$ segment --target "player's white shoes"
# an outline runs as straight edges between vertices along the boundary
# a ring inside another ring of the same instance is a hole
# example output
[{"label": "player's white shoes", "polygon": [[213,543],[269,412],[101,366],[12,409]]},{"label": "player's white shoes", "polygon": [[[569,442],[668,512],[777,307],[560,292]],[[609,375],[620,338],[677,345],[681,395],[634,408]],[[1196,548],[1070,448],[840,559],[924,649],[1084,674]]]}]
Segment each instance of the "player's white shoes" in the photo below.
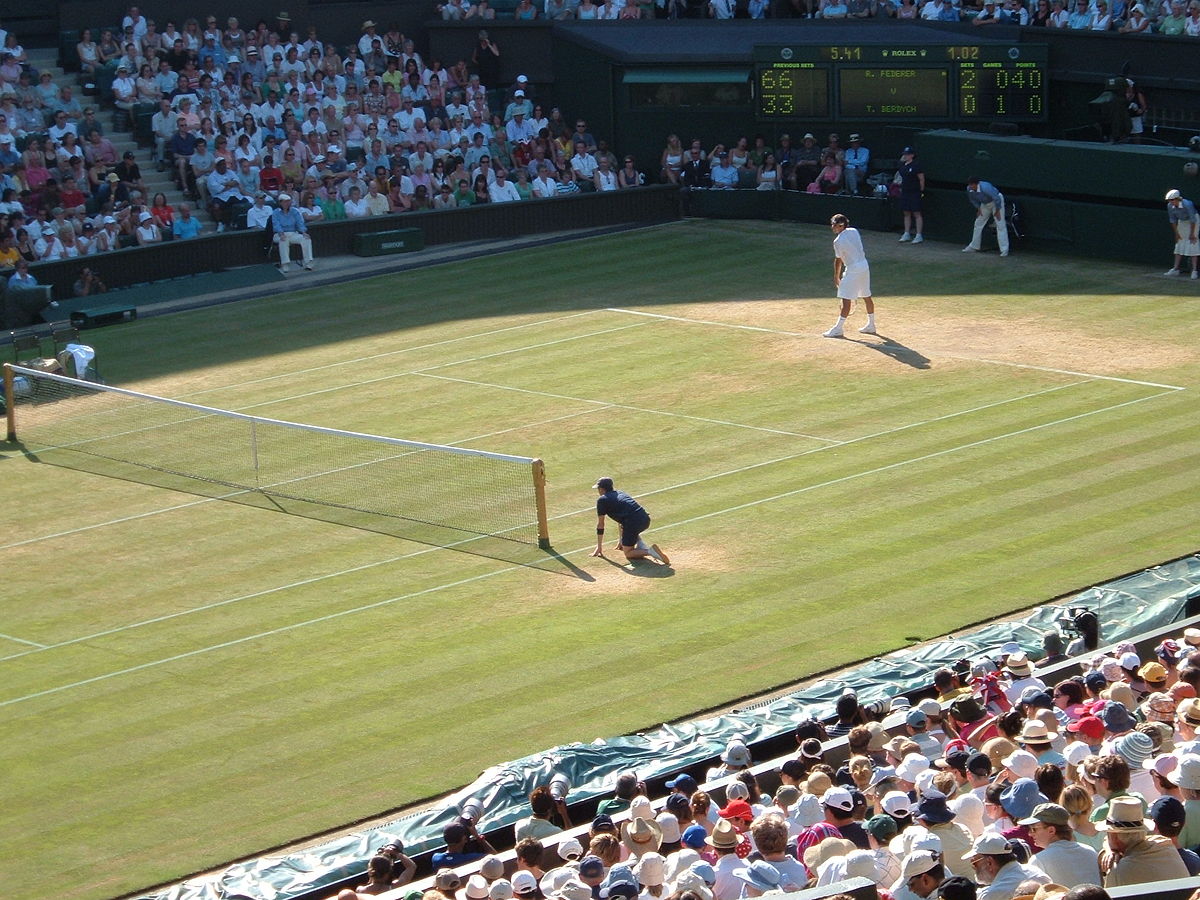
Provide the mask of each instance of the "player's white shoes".
[{"label": "player's white shoes", "polygon": [[914,236],[912,242],[915,244],[923,243],[925,239],[922,234],[918,234]]},{"label": "player's white shoes", "polygon": [[913,239],[909,232],[905,231],[899,239],[899,242],[908,242]]},{"label": "player's white shoes", "polygon": [[859,333],[863,334],[874,335],[878,333],[874,324],[869,323],[863,327],[859,329]]},{"label": "player's white shoes", "polygon": [[1180,275],[1180,270],[1177,268],[1173,268],[1164,273],[1165,276],[1176,276]]},{"label": "player's white shoes", "polygon": [[670,560],[667,554],[662,550],[660,546],[656,544],[652,544],[650,549],[653,555],[661,562],[665,565],[670,565]]},{"label": "player's white shoes", "polygon": [[839,338],[844,336],[844,332],[842,327],[836,325],[822,334],[822,336],[829,338]]},{"label": "player's white shoes", "polygon": [[965,253],[972,252],[970,253],[979,252],[978,249],[970,245],[965,246],[962,251]]},{"label": "player's white shoes", "polygon": [[1196,269],[1191,272],[1190,278],[1194,280],[1200,279],[1200,273]]},{"label": "player's white shoes", "polygon": [[1006,257],[1009,255],[1009,251],[1005,250],[1000,253],[1001,258],[1002,257]]}]

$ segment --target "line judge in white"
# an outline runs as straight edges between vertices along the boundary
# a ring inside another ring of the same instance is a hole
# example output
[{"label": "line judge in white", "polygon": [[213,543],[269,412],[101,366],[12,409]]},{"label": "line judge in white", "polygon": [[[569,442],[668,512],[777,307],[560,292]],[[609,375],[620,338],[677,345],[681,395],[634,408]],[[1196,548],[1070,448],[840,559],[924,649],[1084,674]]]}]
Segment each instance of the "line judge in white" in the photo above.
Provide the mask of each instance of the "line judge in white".
[{"label": "line judge in white", "polygon": [[848,217],[838,213],[831,218],[831,228],[834,234],[834,279],[837,295],[841,302],[840,314],[836,324],[822,335],[831,338],[844,337],[844,326],[854,300],[863,299],[867,315],[867,324],[858,331],[864,334],[876,334],[873,299],[871,295],[869,266],[858,230],[850,226]]}]

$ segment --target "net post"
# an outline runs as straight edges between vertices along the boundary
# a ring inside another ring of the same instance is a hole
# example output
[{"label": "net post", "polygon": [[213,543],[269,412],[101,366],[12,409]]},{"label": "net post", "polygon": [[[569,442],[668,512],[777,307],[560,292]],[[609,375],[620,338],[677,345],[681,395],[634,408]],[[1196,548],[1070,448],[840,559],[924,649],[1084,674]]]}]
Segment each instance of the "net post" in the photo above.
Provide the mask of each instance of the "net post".
[{"label": "net post", "polygon": [[551,546],[549,536],[545,484],[546,484],[544,462],[540,459],[533,459],[531,464],[534,487],[538,526],[538,545],[540,549],[549,550]]},{"label": "net post", "polygon": [[6,414],[6,439],[9,443],[17,440],[15,409],[15,396],[13,378],[13,372],[11,364],[5,363],[3,367],[4,394]]}]

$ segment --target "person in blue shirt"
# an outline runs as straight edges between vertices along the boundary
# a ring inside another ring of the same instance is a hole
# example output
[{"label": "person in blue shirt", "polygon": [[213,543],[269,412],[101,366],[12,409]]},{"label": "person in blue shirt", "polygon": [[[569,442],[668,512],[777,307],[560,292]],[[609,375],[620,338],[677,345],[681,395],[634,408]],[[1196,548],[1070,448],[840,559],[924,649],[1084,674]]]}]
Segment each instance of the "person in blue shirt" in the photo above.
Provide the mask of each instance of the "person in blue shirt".
[{"label": "person in blue shirt", "polygon": [[443,838],[447,845],[446,850],[435,853],[431,856],[430,864],[435,871],[442,868],[453,868],[482,859],[485,855],[496,852],[492,845],[477,832],[474,822],[469,819],[462,819],[445,826],[443,830]]},{"label": "person in blue shirt", "polygon": [[1003,194],[991,183],[972,176],[967,181],[967,198],[976,211],[976,215],[972,240],[962,252],[979,252],[981,248],[981,237],[989,217],[993,218],[996,224],[997,238],[1001,257],[1007,257],[1009,253],[1009,244],[1007,226],[1005,219],[1004,200]]},{"label": "person in blue shirt", "polygon": [[865,182],[869,165],[870,151],[862,145],[860,136],[856,133],[850,135],[849,146],[845,152],[845,162],[843,171],[847,190],[853,195],[858,195],[860,182]]},{"label": "person in blue shirt", "polygon": [[1177,189],[1172,189],[1166,195],[1168,216],[1175,238],[1173,267],[1164,274],[1168,276],[1179,276],[1182,259],[1186,256],[1191,258],[1191,279],[1200,278],[1197,265],[1200,258],[1200,216],[1194,203],[1182,197],[1181,192]]},{"label": "person in blue shirt", "polygon": [[641,539],[641,533],[650,527],[651,518],[645,509],[631,496],[615,489],[613,479],[609,477],[601,477],[593,486],[599,493],[597,505],[596,549],[590,554],[594,557],[603,557],[603,543],[606,517],[612,518],[620,527],[621,535],[616,547],[630,561],[651,557],[666,565],[670,564],[669,558],[657,544],[647,546]]},{"label": "person in blue shirt", "polygon": [[191,206],[186,203],[181,203],[178,209],[179,215],[172,220],[172,232],[175,239],[191,239],[197,237],[201,228],[199,220],[191,214]]},{"label": "person in blue shirt", "polygon": [[290,249],[294,244],[301,248],[304,269],[309,271],[313,269],[312,241],[307,232],[307,226],[301,213],[293,207],[291,195],[285,191],[280,193],[279,200],[280,205],[271,215],[272,230],[279,245],[280,261],[280,270],[286,273],[290,264]]}]

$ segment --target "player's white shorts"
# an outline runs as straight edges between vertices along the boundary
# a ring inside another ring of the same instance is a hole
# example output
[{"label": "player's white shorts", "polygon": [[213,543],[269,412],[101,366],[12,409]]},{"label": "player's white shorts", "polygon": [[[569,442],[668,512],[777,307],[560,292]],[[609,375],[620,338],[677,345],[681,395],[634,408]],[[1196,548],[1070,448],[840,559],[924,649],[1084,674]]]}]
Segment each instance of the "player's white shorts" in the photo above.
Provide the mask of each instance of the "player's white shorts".
[{"label": "player's white shorts", "polygon": [[845,270],[842,275],[838,289],[838,299],[856,299],[872,296],[870,284],[870,271],[869,266],[862,266]]}]

